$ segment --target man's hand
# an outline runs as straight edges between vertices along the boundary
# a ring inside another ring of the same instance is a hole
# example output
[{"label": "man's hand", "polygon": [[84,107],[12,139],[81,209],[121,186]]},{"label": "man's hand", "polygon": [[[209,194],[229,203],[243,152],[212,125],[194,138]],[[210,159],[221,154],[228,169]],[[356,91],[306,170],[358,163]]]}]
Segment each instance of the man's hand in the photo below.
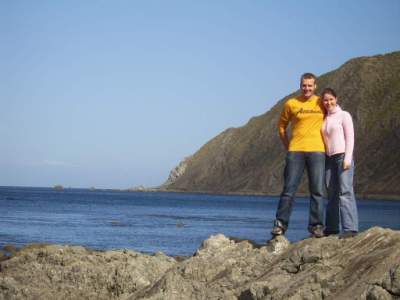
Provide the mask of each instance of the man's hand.
[{"label": "man's hand", "polygon": [[280,135],[281,140],[286,150],[290,149],[289,148],[289,140],[286,134],[282,135]]},{"label": "man's hand", "polygon": [[346,170],[350,168],[351,166],[352,165],[346,162],[343,162],[343,169]]}]

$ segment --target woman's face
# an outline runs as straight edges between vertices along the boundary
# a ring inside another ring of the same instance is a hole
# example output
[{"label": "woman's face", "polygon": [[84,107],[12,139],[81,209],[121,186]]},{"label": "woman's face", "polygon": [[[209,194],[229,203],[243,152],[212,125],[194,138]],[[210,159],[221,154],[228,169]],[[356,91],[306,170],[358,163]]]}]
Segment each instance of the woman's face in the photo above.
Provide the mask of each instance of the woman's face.
[{"label": "woman's face", "polygon": [[334,96],[328,93],[325,93],[322,100],[323,102],[324,107],[327,111],[331,111],[335,109],[337,104],[337,98]]}]

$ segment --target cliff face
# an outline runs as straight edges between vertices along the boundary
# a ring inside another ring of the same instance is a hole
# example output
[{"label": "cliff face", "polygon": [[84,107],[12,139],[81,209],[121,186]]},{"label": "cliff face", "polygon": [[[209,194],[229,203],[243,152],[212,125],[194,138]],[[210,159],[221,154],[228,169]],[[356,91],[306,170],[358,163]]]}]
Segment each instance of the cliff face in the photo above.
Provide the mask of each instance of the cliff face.
[{"label": "cliff face", "polygon": [[[355,158],[356,164],[355,187],[357,193],[364,195],[389,195],[400,196],[400,142],[400,52],[395,52],[390,54],[352,59],[336,70],[318,77],[318,94],[324,87],[332,87],[337,91],[340,105],[352,114],[355,127]],[[261,193],[276,194],[281,193],[285,153],[277,132],[277,124],[283,104],[288,98],[298,93],[298,91],[281,100],[269,111],[262,115],[252,118],[244,127],[227,129],[207,143],[185,162],[185,170],[164,185],[164,189],[189,191]],[[305,175],[299,192],[306,192]]]},{"label": "cliff face", "polygon": [[255,246],[247,241],[235,241],[222,235],[211,236],[192,257],[180,260],[158,254],[152,256],[126,250],[101,252],[91,251],[84,248],[54,245],[29,247],[18,252],[11,258],[0,262],[0,299],[157,299],[161,300],[214,299],[270,299],[336,299],[400,299],[400,232],[375,227],[353,238],[341,240],[334,236],[319,239],[309,238],[291,245],[284,237],[279,237],[263,246]]}]

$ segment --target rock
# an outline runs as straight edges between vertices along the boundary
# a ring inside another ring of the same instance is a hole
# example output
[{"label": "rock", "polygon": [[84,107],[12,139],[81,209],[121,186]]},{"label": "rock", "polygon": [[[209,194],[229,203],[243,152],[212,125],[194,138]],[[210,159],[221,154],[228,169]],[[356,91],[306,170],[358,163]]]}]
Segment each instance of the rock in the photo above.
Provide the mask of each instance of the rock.
[{"label": "rock", "polygon": [[377,286],[373,286],[369,288],[369,289],[366,296],[366,300],[389,300],[393,299],[391,295],[384,289],[381,287]]},{"label": "rock", "polygon": [[38,245],[34,247],[25,247],[8,260],[1,262],[0,283],[0,299],[111,299],[115,299],[145,288],[155,283],[164,272],[176,263],[175,259],[163,255],[151,256],[128,250],[100,252],[78,247],[55,245]]},{"label": "rock", "polygon": [[[0,299],[1,299],[3,294],[5,294],[9,293],[15,295],[19,294],[18,284],[17,281],[12,278],[8,277],[1,277],[0,280],[0,291],[2,291],[2,293],[0,295]],[[5,299],[7,298],[2,298]]]},{"label": "rock", "polygon": [[4,260],[8,259],[8,255],[7,257],[6,252],[0,250],[0,262]]},{"label": "rock", "polygon": [[267,247],[270,252],[274,254],[280,254],[289,247],[290,243],[284,236],[277,236],[267,242]]},{"label": "rock", "polygon": [[291,244],[282,236],[276,238],[263,245],[257,245],[250,242],[229,238],[221,234],[215,235],[204,241],[201,247],[193,256],[182,259],[171,258],[161,253],[148,255],[128,250],[99,252],[79,247],[52,245],[35,245],[21,249],[10,259],[0,262],[0,299],[158,299],[162,300],[213,299],[267,300],[278,299],[399,299],[400,281],[400,232],[374,227],[351,239],[343,240],[333,236],[316,239],[310,238]]},{"label": "rock", "polygon": [[383,282],[382,286],[388,291],[392,294],[393,294],[400,297],[400,256],[399,259],[399,264],[391,269],[390,270],[387,274],[386,277]]},{"label": "rock", "polygon": [[272,294],[272,292],[268,286],[268,283],[264,283],[258,282],[259,283],[251,284],[249,288],[249,289],[246,290],[242,292],[239,296],[239,300],[251,300],[264,299],[268,299],[268,296]]},{"label": "rock", "polygon": [[13,255],[18,252],[18,250],[15,246],[11,245],[7,244],[9,245],[5,245],[3,248],[3,252],[10,254],[8,255]]},{"label": "rock", "polygon": [[142,192],[146,191],[146,189],[143,185],[139,185],[139,186],[132,187],[127,189],[127,191],[134,192]]},{"label": "rock", "polygon": [[221,251],[225,248],[230,246],[234,244],[228,237],[226,237],[222,234],[217,234],[219,235],[212,236],[208,239],[203,242],[201,248],[198,250],[197,255],[199,255],[207,253],[216,254],[216,253]]},{"label": "rock", "polygon": [[180,177],[185,173],[188,163],[190,160],[191,156],[187,156],[189,157],[185,157],[172,171],[171,169],[169,176],[167,180],[162,186],[162,187],[166,187],[172,184]]}]

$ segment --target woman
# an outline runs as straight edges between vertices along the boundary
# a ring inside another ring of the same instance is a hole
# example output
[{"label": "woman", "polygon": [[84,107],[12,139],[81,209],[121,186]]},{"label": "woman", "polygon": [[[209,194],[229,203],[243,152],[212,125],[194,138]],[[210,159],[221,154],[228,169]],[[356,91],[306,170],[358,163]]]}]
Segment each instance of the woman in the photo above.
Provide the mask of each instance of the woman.
[{"label": "woman", "polygon": [[343,232],[340,237],[343,238],[352,237],[356,235],[358,231],[358,216],[356,203],[353,186],[354,163],[353,159],[354,137],[354,132],[352,118],[348,112],[342,110],[337,103],[337,97],[335,91],[330,88],[326,88],[322,93],[321,97],[323,105],[326,111],[326,115],[323,123],[322,132],[326,148],[326,181],[328,193],[328,203],[326,215],[326,222],[325,235],[338,234],[340,231],[339,223],[341,222]]}]

